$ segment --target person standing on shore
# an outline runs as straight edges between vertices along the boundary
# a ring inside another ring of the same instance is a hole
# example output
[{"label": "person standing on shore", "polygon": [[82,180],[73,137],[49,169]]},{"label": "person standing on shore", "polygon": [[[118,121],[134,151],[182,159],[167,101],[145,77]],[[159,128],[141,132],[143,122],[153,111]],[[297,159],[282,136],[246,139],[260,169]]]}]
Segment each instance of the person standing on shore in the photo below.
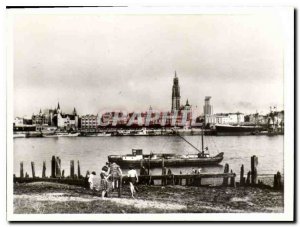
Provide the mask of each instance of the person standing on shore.
[{"label": "person standing on shore", "polygon": [[94,178],[96,177],[96,173],[93,171],[92,173],[88,175],[88,179],[89,185],[91,190],[95,190]]},{"label": "person standing on shore", "polygon": [[119,165],[117,165],[114,161],[111,165],[110,163],[110,172],[112,184],[112,188],[114,191],[114,189],[119,187],[120,181],[119,183],[121,176],[122,178],[122,171]]},{"label": "person standing on shore", "polygon": [[109,184],[108,179],[110,175],[109,174],[109,170],[107,166],[104,166],[102,169],[102,170],[100,174],[100,189],[102,196],[102,200],[106,195],[106,198],[109,190]]},{"label": "person standing on shore", "polygon": [[128,173],[129,183],[131,194],[132,198],[134,198],[134,193],[136,193],[138,191],[136,185],[135,187],[135,183],[139,182],[138,181],[138,178],[137,171],[131,166],[130,165]]}]

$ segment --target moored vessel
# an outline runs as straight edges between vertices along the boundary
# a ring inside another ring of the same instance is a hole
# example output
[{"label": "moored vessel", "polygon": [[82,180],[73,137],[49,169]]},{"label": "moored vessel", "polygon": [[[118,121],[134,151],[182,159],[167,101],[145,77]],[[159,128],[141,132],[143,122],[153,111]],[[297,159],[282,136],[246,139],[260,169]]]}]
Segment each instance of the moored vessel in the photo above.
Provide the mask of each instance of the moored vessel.
[{"label": "moored vessel", "polygon": [[114,162],[124,168],[131,166],[140,167],[141,163],[147,166],[156,167],[161,167],[164,161],[164,166],[169,167],[194,166],[201,166],[216,165],[220,163],[223,159],[224,152],[222,152],[215,156],[211,157],[207,154],[203,155],[199,154],[189,154],[183,155],[168,153],[159,153],[143,154],[142,149],[133,149],[132,154],[122,155],[108,155],[108,162]]},{"label": "moored vessel", "polygon": [[179,135],[178,136],[199,152],[198,153],[192,154],[185,154],[163,153],[157,153],[143,154],[143,149],[132,149],[132,154],[122,155],[108,155],[108,162],[114,162],[124,168],[131,166],[137,167],[144,163],[146,165],[150,168],[151,167],[161,167],[164,161],[164,166],[169,167],[194,166],[199,166],[218,165],[223,159],[224,154],[225,153],[221,152],[215,156],[211,157],[208,151],[208,147],[204,148],[204,139],[203,141],[204,133],[202,129],[202,149],[200,150],[188,141],[183,137]]},{"label": "moored vessel", "polygon": [[54,132],[56,133],[48,134],[43,134],[43,137],[75,137],[79,136],[80,133],[75,133],[59,132]]},{"label": "moored vessel", "polygon": [[259,126],[251,126],[233,125],[226,125],[216,124],[215,126],[217,135],[251,135],[260,134],[264,129],[263,127]]}]

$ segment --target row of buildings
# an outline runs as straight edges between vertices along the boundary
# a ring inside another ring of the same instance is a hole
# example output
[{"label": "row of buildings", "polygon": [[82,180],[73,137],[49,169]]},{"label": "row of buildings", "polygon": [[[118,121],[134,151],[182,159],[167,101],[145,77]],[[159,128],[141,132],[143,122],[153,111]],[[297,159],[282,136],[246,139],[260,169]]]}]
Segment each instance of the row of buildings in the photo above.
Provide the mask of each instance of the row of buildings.
[{"label": "row of buildings", "polygon": [[212,127],[217,124],[243,125],[244,124],[267,124],[271,122],[283,125],[283,111],[271,111],[270,114],[265,116],[257,114],[245,115],[239,112],[231,113],[213,113],[213,107],[210,103],[211,99],[210,95],[205,97],[203,109],[203,115],[199,116],[195,116],[192,108],[187,99],[184,105],[181,105],[181,101],[179,81],[176,71],[173,80],[171,106],[171,110],[166,112],[161,112],[155,111],[150,107],[148,111],[136,113],[136,112],[127,113],[121,112],[106,112],[102,114],[90,114],[79,116],[75,108],[72,113],[67,114],[62,112],[59,102],[56,108],[44,110],[40,110],[38,114],[33,114],[30,119],[22,118],[17,117],[14,122],[14,130],[41,130],[46,127],[51,127],[64,130],[86,130],[95,129],[103,127],[150,127],[154,128],[165,127],[185,127],[189,128],[194,127],[202,127],[203,123],[207,127]]},{"label": "row of buildings", "polygon": [[213,108],[210,102],[211,97],[205,97],[205,102],[204,109],[203,120],[206,124],[204,125],[213,126],[217,124],[234,125],[251,125],[270,126],[274,126],[279,128],[283,128],[284,126],[284,111],[277,111],[276,107],[270,107],[270,111],[269,113],[264,115],[262,114],[257,113],[246,115],[242,113],[238,112],[232,113],[218,113],[214,114],[213,112]]}]

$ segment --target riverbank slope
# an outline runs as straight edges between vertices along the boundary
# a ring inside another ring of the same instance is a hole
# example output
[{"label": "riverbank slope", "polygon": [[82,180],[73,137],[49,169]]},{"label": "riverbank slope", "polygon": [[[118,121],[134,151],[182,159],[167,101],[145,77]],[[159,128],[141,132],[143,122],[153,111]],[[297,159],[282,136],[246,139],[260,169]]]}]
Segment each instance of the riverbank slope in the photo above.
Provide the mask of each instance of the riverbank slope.
[{"label": "riverbank slope", "polygon": [[94,192],[81,187],[55,183],[41,182],[36,183],[18,184],[14,184],[14,213],[20,214],[31,213],[43,213],[47,214],[52,213],[178,213],[226,213],[230,212],[234,213],[251,212],[283,212],[283,192],[270,189],[264,189],[248,187],[247,188],[241,187],[234,188],[224,187],[201,187],[169,186],[164,187],[160,186],[151,186],[141,185],[136,199],[130,198],[129,190],[126,184],[121,198],[117,198],[117,193],[111,193],[109,198],[101,199],[100,193]]}]

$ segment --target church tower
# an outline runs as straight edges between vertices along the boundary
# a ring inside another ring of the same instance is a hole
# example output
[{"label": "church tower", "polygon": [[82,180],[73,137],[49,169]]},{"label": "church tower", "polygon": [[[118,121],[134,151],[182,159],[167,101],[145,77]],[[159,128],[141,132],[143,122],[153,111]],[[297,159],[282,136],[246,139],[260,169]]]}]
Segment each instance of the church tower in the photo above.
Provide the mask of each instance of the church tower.
[{"label": "church tower", "polygon": [[179,81],[175,70],[175,76],[173,80],[172,95],[172,106],[171,111],[178,110],[180,109],[180,92]]},{"label": "church tower", "polygon": [[60,105],[58,101],[58,105],[56,111],[57,109],[57,114],[60,114],[61,112]]}]

